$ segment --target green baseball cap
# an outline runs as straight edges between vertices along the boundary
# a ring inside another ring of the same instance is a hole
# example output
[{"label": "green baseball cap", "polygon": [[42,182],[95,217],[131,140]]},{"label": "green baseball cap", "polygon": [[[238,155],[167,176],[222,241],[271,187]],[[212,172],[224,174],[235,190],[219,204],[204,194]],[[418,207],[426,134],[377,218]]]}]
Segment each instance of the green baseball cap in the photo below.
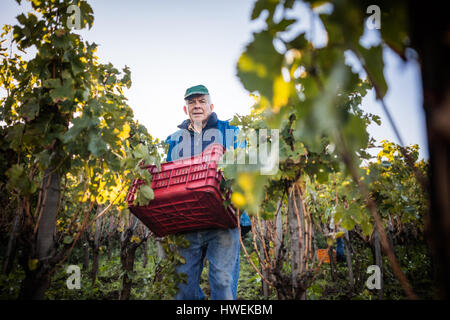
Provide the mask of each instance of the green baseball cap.
[{"label": "green baseball cap", "polygon": [[187,89],[184,96],[184,99],[186,99],[190,96],[197,94],[205,95],[209,95],[209,92],[207,88],[203,85],[197,85]]}]

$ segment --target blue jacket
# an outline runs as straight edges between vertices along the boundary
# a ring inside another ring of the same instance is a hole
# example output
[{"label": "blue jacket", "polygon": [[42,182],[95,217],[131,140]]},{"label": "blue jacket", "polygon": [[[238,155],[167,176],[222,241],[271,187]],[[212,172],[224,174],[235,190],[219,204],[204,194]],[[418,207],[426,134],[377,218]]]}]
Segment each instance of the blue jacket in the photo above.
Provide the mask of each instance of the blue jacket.
[{"label": "blue jacket", "polygon": [[228,121],[223,121],[218,119],[216,113],[212,112],[205,126],[202,131],[202,135],[195,133],[191,130],[188,130],[190,122],[189,118],[178,125],[179,130],[167,137],[166,141],[169,145],[169,149],[166,161],[171,161],[186,157],[194,156],[201,153],[207,146],[214,142],[222,144],[225,148],[229,148],[232,144],[234,148],[237,148],[237,135],[239,131],[238,127],[230,125]]},{"label": "blue jacket", "polygon": [[[201,135],[188,129],[190,122],[189,118],[178,125],[179,130],[168,136],[165,142],[169,144],[169,148],[166,161],[173,161],[181,158],[193,156],[201,153],[209,145],[213,143],[220,143],[227,149],[233,146],[234,149],[244,146],[242,144],[238,145],[237,136],[240,128],[230,125],[228,121],[223,121],[218,119],[216,113],[212,112],[205,126],[202,131]],[[250,220],[246,212],[244,211],[241,216],[241,226],[251,226]]]}]

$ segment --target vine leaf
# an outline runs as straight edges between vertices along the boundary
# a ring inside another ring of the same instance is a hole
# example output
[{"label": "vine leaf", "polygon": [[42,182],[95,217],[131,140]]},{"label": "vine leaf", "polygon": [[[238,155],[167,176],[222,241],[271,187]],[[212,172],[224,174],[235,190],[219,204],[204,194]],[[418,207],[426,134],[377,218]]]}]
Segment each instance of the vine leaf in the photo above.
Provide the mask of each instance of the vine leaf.
[{"label": "vine leaf", "polygon": [[367,49],[361,46],[358,47],[358,51],[363,60],[363,63],[370,79],[375,88],[376,94],[378,99],[384,98],[388,88],[385,79],[383,71],[384,66],[383,57],[383,53],[382,46],[378,45]]}]

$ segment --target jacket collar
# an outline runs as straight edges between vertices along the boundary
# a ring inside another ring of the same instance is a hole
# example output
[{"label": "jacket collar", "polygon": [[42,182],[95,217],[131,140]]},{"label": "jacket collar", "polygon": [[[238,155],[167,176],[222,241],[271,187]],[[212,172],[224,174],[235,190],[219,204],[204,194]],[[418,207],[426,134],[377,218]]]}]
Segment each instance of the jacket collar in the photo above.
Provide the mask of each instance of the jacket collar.
[{"label": "jacket collar", "polygon": [[[209,117],[206,124],[203,129],[204,130],[210,128],[217,127],[218,118],[215,112],[212,112]],[[179,126],[178,124],[178,128],[183,129],[189,130],[190,119],[185,119]]]}]

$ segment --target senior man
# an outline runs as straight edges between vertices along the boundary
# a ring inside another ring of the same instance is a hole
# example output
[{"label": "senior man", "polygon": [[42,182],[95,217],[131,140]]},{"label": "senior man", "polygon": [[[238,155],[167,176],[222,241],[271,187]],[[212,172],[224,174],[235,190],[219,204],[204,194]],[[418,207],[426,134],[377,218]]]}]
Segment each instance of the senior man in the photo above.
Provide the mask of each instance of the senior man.
[{"label": "senior man", "polygon": [[[199,285],[205,256],[209,263],[209,281],[211,292],[211,299],[227,300],[236,299],[237,285],[239,274],[239,264],[240,246],[238,228],[228,229],[211,229],[188,232],[184,234],[191,245],[187,248],[178,248],[179,254],[185,258],[185,264],[177,266],[177,272],[187,274],[187,283],[179,283],[179,290],[175,298],[181,300],[187,299],[191,300],[204,299],[205,297]],[[218,119],[207,88],[201,84],[187,89],[184,96],[185,103],[183,110],[189,117],[178,126],[179,130],[168,137],[166,141],[169,145],[167,161],[193,156],[199,154],[211,143],[220,143],[226,148],[237,147],[237,138],[238,128],[230,125],[228,121],[223,121]],[[250,230],[250,221],[247,214],[243,212],[240,222],[243,229]]]}]

